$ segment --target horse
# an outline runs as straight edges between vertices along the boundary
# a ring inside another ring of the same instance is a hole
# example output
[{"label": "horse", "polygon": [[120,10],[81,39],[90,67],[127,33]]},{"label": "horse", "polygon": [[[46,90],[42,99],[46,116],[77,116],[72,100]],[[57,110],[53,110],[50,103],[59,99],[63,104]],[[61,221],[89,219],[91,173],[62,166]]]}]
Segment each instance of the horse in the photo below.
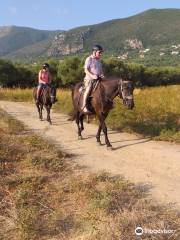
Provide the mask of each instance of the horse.
[{"label": "horse", "polygon": [[51,124],[52,124],[50,114],[50,110],[52,106],[56,101],[56,87],[47,85],[41,89],[40,95],[39,97],[39,101],[36,101],[37,97],[37,86],[33,91],[33,96],[36,104],[37,110],[38,108],[39,118],[41,120],[43,120],[42,111],[44,106],[47,112],[47,118],[46,120]]},{"label": "horse", "polygon": [[[108,149],[112,149],[112,146],[108,138],[107,129],[106,125],[105,120],[108,115],[109,111],[113,108],[113,99],[117,96],[123,100],[123,104],[129,109],[134,109],[134,104],[133,91],[134,89],[133,82],[130,80],[119,78],[113,78],[109,79],[99,79],[94,83],[95,87],[92,91],[88,99],[88,105],[91,113],[96,115],[98,119],[99,123],[98,130],[96,136],[96,140],[99,145],[101,145],[100,135],[102,129],[105,137],[105,142]],[[74,118],[76,122],[78,130],[78,139],[82,139],[82,131],[84,130],[83,121],[85,114],[82,109],[83,91],[83,83],[81,82],[76,84],[72,90],[72,100],[74,108]]]}]

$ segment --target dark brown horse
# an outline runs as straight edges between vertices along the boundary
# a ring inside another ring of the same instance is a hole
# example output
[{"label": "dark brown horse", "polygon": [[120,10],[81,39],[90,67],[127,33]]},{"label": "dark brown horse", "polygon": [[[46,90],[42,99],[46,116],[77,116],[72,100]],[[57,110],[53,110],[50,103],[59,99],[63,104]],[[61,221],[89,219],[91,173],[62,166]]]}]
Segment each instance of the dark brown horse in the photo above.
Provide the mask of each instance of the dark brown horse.
[{"label": "dark brown horse", "polygon": [[[89,98],[89,107],[92,113],[97,115],[99,122],[99,127],[96,136],[97,142],[101,145],[100,136],[101,130],[103,130],[105,137],[105,142],[108,148],[113,148],[108,138],[106,125],[105,120],[109,112],[113,107],[113,101],[116,96],[120,97],[123,101],[123,103],[128,109],[132,109],[134,107],[133,92],[134,89],[132,81],[120,79],[121,78],[113,78],[111,79],[103,80],[99,80],[99,82],[94,89],[91,94]],[[82,95],[83,83],[77,83],[74,88],[72,92],[72,99],[74,107],[74,118],[76,119],[76,123],[78,128],[78,139],[82,139],[81,133],[84,129],[83,122],[84,116],[85,114],[81,111],[83,93]]]},{"label": "dark brown horse", "polygon": [[38,102],[36,101],[37,97],[37,88],[34,88],[33,93],[34,100],[35,100],[39,115],[39,119],[42,120],[43,118],[42,111],[44,106],[47,112],[47,121],[51,124],[52,124],[50,114],[50,110],[52,106],[53,102],[54,104],[56,100],[56,88],[52,86],[53,87],[47,86],[45,87],[43,87],[40,94],[39,100]]}]

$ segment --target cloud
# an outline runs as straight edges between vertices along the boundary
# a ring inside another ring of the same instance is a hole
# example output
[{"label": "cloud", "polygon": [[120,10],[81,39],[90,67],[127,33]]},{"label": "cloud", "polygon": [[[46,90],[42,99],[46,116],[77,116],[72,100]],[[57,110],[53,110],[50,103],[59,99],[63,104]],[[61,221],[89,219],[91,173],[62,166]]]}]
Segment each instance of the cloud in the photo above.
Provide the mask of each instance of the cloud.
[{"label": "cloud", "polygon": [[69,10],[66,8],[56,8],[55,12],[56,12],[57,15],[61,16],[65,16],[69,14]]},{"label": "cloud", "polygon": [[17,9],[15,6],[12,6],[8,7],[8,10],[11,15],[17,15],[18,10]]}]

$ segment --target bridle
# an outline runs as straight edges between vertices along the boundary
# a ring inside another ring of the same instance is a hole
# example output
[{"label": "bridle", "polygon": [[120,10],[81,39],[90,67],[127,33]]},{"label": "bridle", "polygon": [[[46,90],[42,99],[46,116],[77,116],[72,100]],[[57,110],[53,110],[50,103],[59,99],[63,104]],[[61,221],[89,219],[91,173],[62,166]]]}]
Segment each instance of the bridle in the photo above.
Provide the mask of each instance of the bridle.
[{"label": "bridle", "polygon": [[53,87],[51,87],[50,95],[51,101],[52,103],[55,99],[56,95],[56,89]]},{"label": "bridle", "polygon": [[131,81],[119,79],[118,82],[118,97],[122,98],[124,100],[132,100],[133,99],[133,95],[131,93],[129,96],[125,96],[123,87],[123,83],[130,83]]}]

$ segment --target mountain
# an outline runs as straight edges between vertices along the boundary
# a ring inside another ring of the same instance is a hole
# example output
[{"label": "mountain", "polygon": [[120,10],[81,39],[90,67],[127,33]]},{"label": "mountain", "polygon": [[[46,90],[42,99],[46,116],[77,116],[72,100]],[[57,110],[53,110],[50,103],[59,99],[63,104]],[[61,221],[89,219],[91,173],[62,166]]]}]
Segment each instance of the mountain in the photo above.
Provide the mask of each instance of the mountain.
[{"label": "mountain", "polygon": [[3,57],[13,59],[29,59],[31,60],[40,57],[59,57],[89,51],[94,43],[98,43],[102,45],[106,51],[107,54],[114,54],[118,55],[126,51],[134,50],[140,50],[157,47],[176,45],[180,44],[180,9],[152,9],[131,17],[120,19],[116,19],[94,25],[84,26],[72,29],[68,31],[45,31],[28,28],[10,27],[0,27],[0,56]]},{"label": "mountain", "polygon": [[94,25],[77,28],[71,30],[59,35],[62,40],[64,35],[64,41],[60,41],[66,46],[68,45],[77,46],[81,46],[82,44],[81,50],[88,50],[95,43],[101,43],[107,51],[114,52],[120,51],[121,49],[132,48],[145,48],[159,45],[180,43],[180,10],[176,9],[164,9],[162,10],[152,9],[131,17],[123,19],[117,19]]},{"label": "mountain", "polygon": [[41,55],[43,51],[41,50],[46,50],[49,46],[49,44],[52,40],[55,35],[63,31],[57,31],[39,30],[31,28],[24,27],[10,26],[6,26],[4,27],[0,27],[0,57],[7,57],[16,59],[27,56],[29,57],[32,55],[37,56]]}]

